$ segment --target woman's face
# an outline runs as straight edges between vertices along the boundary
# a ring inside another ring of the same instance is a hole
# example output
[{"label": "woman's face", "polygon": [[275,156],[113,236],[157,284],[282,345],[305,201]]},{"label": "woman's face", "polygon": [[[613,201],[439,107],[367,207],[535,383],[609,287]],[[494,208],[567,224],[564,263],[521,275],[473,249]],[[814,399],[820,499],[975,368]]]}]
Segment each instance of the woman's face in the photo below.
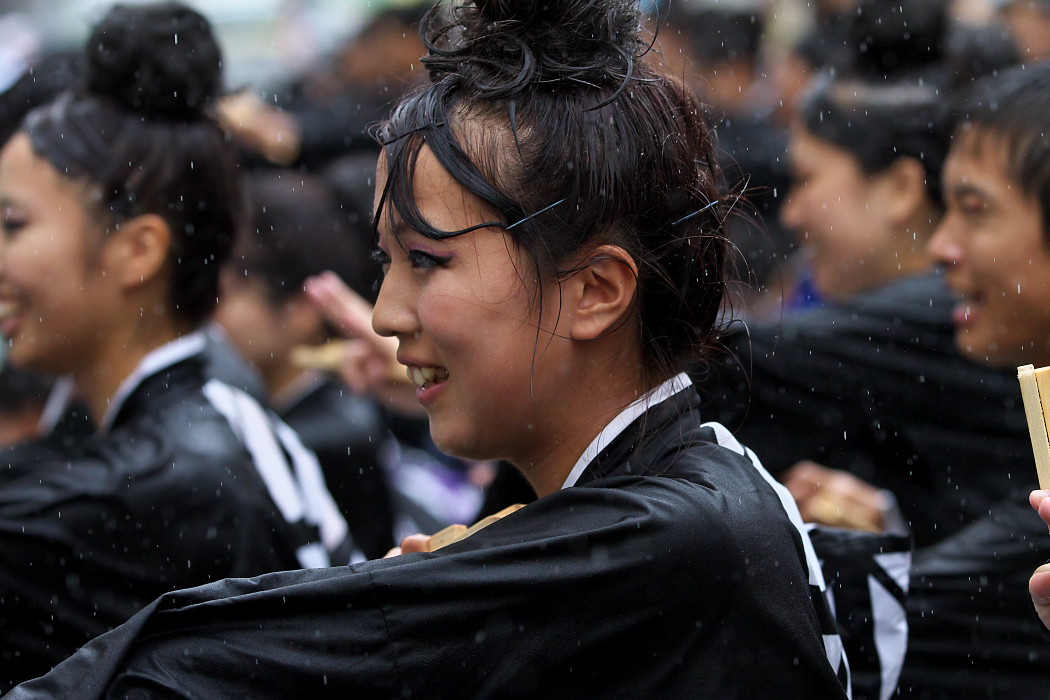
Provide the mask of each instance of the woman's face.
[{"label": "woman's face", "polygon": [[819,138],[797,125],[793,130],[789,149],[792,171],[792,185],[781,211],[781,223],[794,231],[808,255],[813,282],[823,297],[835,300],[845,299],[882,282],[895,271],[893,229],[884,210],[885,189],[879,177],[866,174],[855,157],[846,150]]},{"label": "woman's face", "polygon": [[100,321],[106,311],[113,308],[114,275],[106,276],[98,261],[103,233],[88,216],[87,195],[81,186],[62,177],[50,163],[33,152],[28,136],[18,133],[0,153],[0,206],[2,210],[0,245],[0,333],[10,341],[9,358],[12,365],[52,374],[74,373],[94,361],[93,350],[107,329]]},{"label": "woman's face", "polygon": [[1046,304],[1050,291],[1050,248],[1037,197],[1024,193],[1006,169],[1004,144],[993,134],[971,134],[955,140],[943,171],[947,211],[930,243],[931,255],[945,267],[946,280],[961,297],[952,315],[956,326],[956,343],[961,351],[974,359],[1000,366],[1031,364],[1038,366],[1050,364],[1050,307]]},{"label": "woman's face", "polygon": [[[385,211],[380,224],[379,246],[386,271],[372,319],[376,332],[399,339],[398,361],[407,366],[417,385],[417,398],[429,414],[431,432],[438,447],[449,454],[472,458],[505,458],[524,468],[550,454],[559,422],[559,393],[571,384],[568,339],[554,333],[558,317],[557,285],[547,285],[543,290],[543,315],[538,314],[532,263],[505,230],[493,226],[441,241],[433,241],[407,228],[398,218],[390,222]],[[424,218],[439,230],[457,230],[498,218],[480,199],[463,189],[444,169],[426,147],[418,156],[415,186],[416,203]],[[381,193],[386,178],[381,157],[376,190]]]},{"label": "woman's face", "polygon": [[232,342],[242,354],[266,374],[272,365],[285,363],[292,346],[306,340],[293,337],[284,321],[281,305],[272,303],[268,296],[266,285],[262,280],[240,274],[232,268],[226,268],[220,278],[220,300],[213,318],[223,326]]}]

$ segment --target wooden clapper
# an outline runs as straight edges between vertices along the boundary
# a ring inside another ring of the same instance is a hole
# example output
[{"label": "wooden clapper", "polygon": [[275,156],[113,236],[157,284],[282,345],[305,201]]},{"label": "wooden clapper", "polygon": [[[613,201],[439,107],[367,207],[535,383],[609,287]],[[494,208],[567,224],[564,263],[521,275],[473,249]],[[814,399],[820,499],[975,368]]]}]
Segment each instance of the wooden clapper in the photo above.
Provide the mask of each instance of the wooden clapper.
[{"label": "wooden clapper", "polygon": [[1037,369],[1031,364],[1018,367],[1018,374],[1037,470],[1040,489],[1050,490],[1050,437],[1046,428],[1050,422],[1050,366]]}]

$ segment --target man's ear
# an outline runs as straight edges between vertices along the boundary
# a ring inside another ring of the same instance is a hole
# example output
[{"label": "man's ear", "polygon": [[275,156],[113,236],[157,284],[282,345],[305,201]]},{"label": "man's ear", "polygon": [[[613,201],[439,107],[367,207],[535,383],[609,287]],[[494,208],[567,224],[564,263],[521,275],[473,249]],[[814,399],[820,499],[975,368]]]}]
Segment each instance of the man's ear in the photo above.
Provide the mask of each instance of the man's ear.
[{"label": "man's ear", "polygon": [[104,263],[111,274],[115,275],[125,289],[133,289],[157,277],[163,269],[168,259],[172,238],[172,233],[166,221],[157,214],[145,214],[123,222],[108,235],[104,250]]},{"label": "man's ear", "polygon": [[582,269],[564,283],[563,292],[572,307],[571,327],[567,329],[571,338],[575,340],[589,340],[598,338],[614,330],[623,322],[635,299],[638,281],[638,265],[623,248],[613,245],[600,245],[582,263]]}]

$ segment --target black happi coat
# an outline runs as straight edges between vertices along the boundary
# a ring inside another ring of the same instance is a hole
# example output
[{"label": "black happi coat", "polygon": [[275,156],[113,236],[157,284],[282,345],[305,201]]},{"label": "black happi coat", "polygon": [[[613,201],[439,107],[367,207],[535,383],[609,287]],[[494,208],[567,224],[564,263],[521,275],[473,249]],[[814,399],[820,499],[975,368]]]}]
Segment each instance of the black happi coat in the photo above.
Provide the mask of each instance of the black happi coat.
[{"label": "black happi coat", "polygon": [[367,558],[381,557],[395,545],[393,500],[381,458],[382,449],[390,438],[380,410],[374,401],[353,394],[344,384],[328,377],[312,377],[309,387],[288,401],[274,405],[278,414],[300,437],[305,445],[316,454],[331,494],[348,524],[355,548]]},{"label": "black happi coat", "polygon": [[199,351],[142,379],[122,403],[107,431],[84,439],[78,444],[51,439],[0,453],[0,690],[44,673],[89,640],[118,625],[164,592],[226,578],[298,568],[297,550],[318,540],[317,529],[304,523],[288,523],[271,498],[248,450],[205,395],[205,358]]},{"label": "black happi coat", "polygon": [[931,544],[987,514],[989,508],[1004,498],[1027,502],[1027,490],[1036,481],[1027,426],[1015,372],[992,368],[966,359],[955,348],[951,310],[957,299],[937,273],[903,278],[860,295],[850,301],[785,316],[781,323],[754,324],[734,338],[732,353],[739,367],[720,375],[727,386],[723,397],[711,397],[707,411],[736,433],[745,444],[753,444],[767,469],[776,476],[802,458],[847,471],[895,493],[919,547]]},{"label": "black happi coat", "polygon": [[1045,631],[1034,614],[1026,585],[1033,569],[1050,557],[1050,542],[1045,525],[1029,507],[1026,496],[1036,485],[1036,474],[1016,372],[988,367],[965,359],[955,348],[951,309],[957,299],[937,273],[899,279],[848,302],[786,317],[781,325],[755,324],[732,347],[737,358],[751,374],[751,392],[731,381],[723,402],[708,410],[756,447],[766,467],[775,474],[805,457],[850,472],[895,493],[918,545],[907,598],[909,646],[898,692],[901,698],[1050,698],[1050,650]]},{"label": "black happi coat", "polygon": [[747,456],[717,445],[715,430],[700,424],[696,393],[690,389],[650,409],[597,456],[575,486],[547,496],[461,542],[433,554],[413,554],[333,569],[279,573],[249,580],[231,580],[163,596],[121,628],[92,642],[47,676],[15,689],[11,699],[144,697],[475,698],[844,698],[844,693],[827,658],[807,576],[803,542],[777,494]]}]

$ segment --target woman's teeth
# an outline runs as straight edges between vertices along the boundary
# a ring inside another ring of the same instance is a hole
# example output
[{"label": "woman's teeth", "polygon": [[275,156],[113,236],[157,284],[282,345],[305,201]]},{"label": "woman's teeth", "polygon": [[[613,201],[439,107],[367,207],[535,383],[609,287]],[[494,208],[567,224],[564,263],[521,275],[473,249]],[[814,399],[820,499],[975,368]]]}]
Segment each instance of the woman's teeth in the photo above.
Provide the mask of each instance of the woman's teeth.
[{"label": "woman's teeth", "polygon": [[0,321],[15,315],[17,308],[15,302],[0,302]]},{"label": "woman's teeth", "polygon": [[412,366],[407,369],[408,378],[413,382],[417,388],[424,389],[447,380],[449,376],[447,369],[435,367],[420,367]]}]

